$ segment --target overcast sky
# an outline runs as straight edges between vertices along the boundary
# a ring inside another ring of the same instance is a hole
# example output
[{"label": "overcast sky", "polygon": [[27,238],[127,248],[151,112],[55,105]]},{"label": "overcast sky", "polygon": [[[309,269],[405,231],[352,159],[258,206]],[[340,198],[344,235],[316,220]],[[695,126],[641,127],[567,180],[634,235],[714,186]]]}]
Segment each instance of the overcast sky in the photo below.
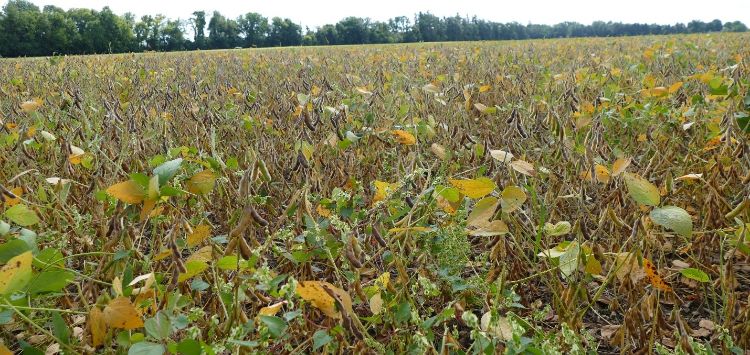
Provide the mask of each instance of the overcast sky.
[{"label": "overcast sky", "polygon": [[515,0],[371,0],[321,0],[317,1],[303,0],[248,0],[244,1],[216,0],[205,1],[191,0],[172,1],[162,0],[30,0],[41,7],[52,4],[66,9],[79,7],[98,9],[108,5],[116,13],[132,12],[139,16],[147,14],[163,14],[170,18],[188,19],[193,11],[204,10],[210,15],[214,9],[231,18],[249,12],[258,12],[270,18],[275,16],[286,17],[303,26],[315,27],[335,22],[347,16],[369,17],[374,20],[386,20],[393,17],[405,15],[410,17],[420,11],[428,11],[439,16],[467,15],[498,22],[510,22],[551,24],[567,21],[575,21],[587,24],[595,20],[629,22],[669,24],[689,21],[695,19],[709,21],[719,18],[722,22],[739,20],[750,25],[750,0],[721,0],[707,1],[685,0]]}]

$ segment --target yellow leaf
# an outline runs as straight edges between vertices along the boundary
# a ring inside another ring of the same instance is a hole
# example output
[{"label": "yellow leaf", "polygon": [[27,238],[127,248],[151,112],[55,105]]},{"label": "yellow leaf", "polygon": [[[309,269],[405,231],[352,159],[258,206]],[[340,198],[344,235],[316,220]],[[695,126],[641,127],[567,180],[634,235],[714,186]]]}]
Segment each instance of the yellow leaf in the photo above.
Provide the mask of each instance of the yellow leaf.
[{"label": "yellow leaf", "polygon": [[429,232],[433,230],[433,228],[416,226],[417,227],[400,227],[392,228],[388,230],[389,233],[408,232]]},{"label": "yellow leaf", "polygon": [[119,297],[109,302],[109,303],[103,310],[103,317],[108,327],[116,329],[123,329],[130,330],[143,327],[143,321],[140,314],[128,298],[124,297]]},{"label": "yellow leaf", "polygon": [[194,228],[192,233],[187,236],[187,243],[188,247],[192,247],[198,245],[210,235],[211,229],[209,225],[204,224],[200,224]]},{"label": "yellow leaf", "polygon": [[282,301],[276,303],[269,306],[264,307],[259,310],[259,314],[261,315],[272,316],[276,314],[281,310],[282,306],[286,304],[288,302],[286,301]]},{"label": "yellow leaf", "polygon": [[3,195],[4,200],[6,206],[11,207],[20,203],[21,201],[21,197],[23,193],[23,188],[19,186],[19,187],[12,188],[10,191],[17,197],[13,198],[4,194]]},{"label": "yellow leaf", "polygon": [[474,207],[470,213],[467,218],[467,227],[480,227],[488,224],[490,219],[494,216],[496,210],[500,202],[497,198],[489,196],[481,199],[475,203]]},{"label": "yellow leaf", "polygon": [[137,204],[142,202],[146,198],[146,193],[140,185],[135,182],[131,180],[128,180],[111,186],[105,191],[112,196],[124,202],[131,204]]},{"label": "yellow leaf", "polygon": [[676,92],[682,87],[683,83],[683,82],[679,81],[681,82],[676,82],[673,84],[668,88],[668,92],[671,94]]},{"label": "yellow leaf", "polygon": [[105,321],[103,312],[95,305],[88,314],[88,321],[87,326],[91,335],[92,339],[92,344],[95,348],[100,346],[104,344],[105,339],[107,331],[107,326]]},{"label": "yellow leaf", "polygon": [[82,149],[78,147],[71,145],[70,144],[70,149],[71,153],[68,157],[68,161],[69,160],[71,164],[76,165],[80,164],[82,161],[83,156],[85,155],[85,151]]},{"label": "yellow leaf", "polygon": [[374,280],[374,286],[379,290],[386,289],[390,282],[390,278],[391,276],[389,272],[384,272],[384,273]]},{"label": "yellow leaf", "polygon": [[486,92],[490,90],[491,90],[491,85],[484,85],[479,88],[479,92],[482,93]]},{"label": "yellow leaf", "polygon": [[603,271],[601,263],[592,255],[588,255],[586,259],[586,263],[584,271],[589,274],[597,275],[601,275]]},{"label": "yellow leaf", "polygon": [[382,181],[376,180],[373,183],[376,191],[373,197],[373,203],[385,200],[388,194],[392,193],[399,185],[396,183],[390,183]]},{"label": "yellow leaf", "polygon": [[332,318],[341,319],[342,315],[336,307],[336,303],[334,299],[326,290],[327,289],[337,296],[339,300],[349,314],[353,314],[351,297],[343,290],[327,282],[321,281],[304,281],[297,285],[296,292],[300,297],[309,302],[315,307],[321,310],[323,313]]},{"label": "yellow leaf", "polygon": [[691,173],[693,174],[688,174],[675,178],[676,181],[693,180],[698,180],[702,179],[703,174],[701,173],[697,174]]},{"label": "yellow leaf", "polygon": [[158,253],[153,259],[153,261],[159,261],[164,259],[170,256],[172,253],[171,249],[167,249]]},{"label": "yellow leaf", "polygon": [[189,192],[196,194],[207,194],[212,191],[215,185],[216,179],[216,175],[210,170],[203,170],[192,177],[186,182],[186,186]]},{"label": "yellow leaf", "polygon": [[490,179],[486,177],[482,177],[475,179],[449,179],[450,184],[457,189],[463,194],[473,199],[481,198],[489,194],[495,190],[496,184]]},{"label": "yellow leaf", "polygon": [[10,259],[0,270],[0,295],[8,295],[14,292],[19,291],[27,285],[31,279],[32,273],[32,268],[31,268],[33,257],[31,251],[27,251]]},{"label": "yellow leaf", "polygon": [[402,130],[393,130],[391,133],[393,134],[397,142],[404,145],[412,145],[416,144],[416,137],[412,134],[406,131]]},{"label": "yellow leaf", "polygon": [[191,255],[186,259],[186,263],[188,262],[195,261],[208,262],[212,260],[213,258],[212,253],[213,247],[209,245],[202,248],[198,250]]},{"label": "yellow leaf", "polygon": [[322,217],[326,218],[330,217],[331,213],[331,211],[322,204],[318,204],[317,208],[316,209],[317,213]]},{"label": "yellow leaf", "polygon": [[503,212],[508,213],[512,212],[520,208],[527,198],[525,191],[521,188],[517,186],[506,186],[502,193],[501,205]]},{"label": "yellow leaf", "polygon": [[624,172],[630,164],[632,159],[630,157],[626,158],[620,158],[616,160],[613,164],[612,171],[612,176],[617,176]]},{"label": "yellow leaf", "polygon": [[610,178],[610,173],[608,169],[604,166],[599,164],[596,164],[594,168],[596,177],[598,182],[607,183],[609,182]]},{"label": "yellow leaf", "polygon": [[0,343],[0,355],[13,355],[13,352],[12,352],[4,345]]}]

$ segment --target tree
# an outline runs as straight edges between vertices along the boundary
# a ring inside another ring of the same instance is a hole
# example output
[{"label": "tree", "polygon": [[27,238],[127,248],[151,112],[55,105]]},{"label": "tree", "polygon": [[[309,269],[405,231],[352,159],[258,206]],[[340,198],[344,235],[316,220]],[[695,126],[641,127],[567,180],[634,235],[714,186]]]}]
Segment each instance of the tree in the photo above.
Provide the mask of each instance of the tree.
[{"label": "tree", "polygon": [[257,13],[248,13],[239,17],[237,21],[241,35],[243,35],[244,47],[257,47],[261,46],[266,42],[266,38],[268,35],[269,28],[268,19]]},{"label": "tree", "polygon": [[268,46],[296,46],[301,44],[302,40],[301,27],[293,22],[289,19],[282,19],[278,17],[274,17],[271,22],[267,43]]},{"label": "tree", "polygon": [[732,22],[728,22],[724,23],[722,31],[729,32],[745,32],[748,30],[747,26],[743,23],[739,21],[736,21]]},{"label": "tree", "polygon": [[205,11],[193,11],[193,17],[189,20],[193,28],[194,38],[194,48],[201,49],[206,48],[206,41],[205,34],[206,20]]},{"label": "tree", "polygon": [[40,39],[43,28],[40,28],[42,20],[42,15],[37,6],[25,0],[10,0],[3,9],[4,14],[0,28],[0,55],[6,56],[42,55],[47,53],[40,45]]},{"label": "tree", "polygon": [[231,19],[228,19],[222,15],[218,11],[214,11],[211,19],[208,25],[209,35],[208,40],[210,48],[219,49],[233,48],[239,44],[239,35],[240,31],[237,22]]}]

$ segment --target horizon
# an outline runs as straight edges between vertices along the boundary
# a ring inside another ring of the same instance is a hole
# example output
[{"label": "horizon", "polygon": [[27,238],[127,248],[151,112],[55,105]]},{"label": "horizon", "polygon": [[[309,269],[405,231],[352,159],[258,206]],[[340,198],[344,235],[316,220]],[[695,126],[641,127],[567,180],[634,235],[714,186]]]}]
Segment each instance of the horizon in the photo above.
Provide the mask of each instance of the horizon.
[{"label": "horizon", "polygon": [[500,3],[483,4],[477,0],[469,0],[458,3],[443,0],[403,2],[391,0],[347,6],[348,2],[337,0],[326,1],[326,4],[337,4],[345,6],[328,6],[306,2],[284,1],[239,4],[233,1],[219,0],[211,2],[212,6],[205,6],[204,2],[188,0],[175,7],[166,2],[161,3],[138,0],[126,2],[112,2],[104,0],[30,0],[41,9],[48,4],[67,10],[75,8],[85,8],[99,11],[108,6],[116,14],[132,13],[137,17],[161,14],[171,19],[188,20],[194,11],[205,11],[208,17],[216,10],[228,18],[235,18],[246,13],[255,12],[269,18],[276,17],[287,18],[305,28],[315,29],[327,24],[334,24],[347,17],[359,17],[383,22],[398,16],[412,17],[419,13],[430,13],[439,17],[452,17],[457,15],[463,18],[477,18],[492,22],[551,25],[567,22],[576,22],[587,25],[597,21],[670,25],[697,20],[707,22],[717,19],[723,22],[739,21],[750,25],[750,11],[738,12],[743,0],[722,0],[723,6],[714,6],[704,9],[697,6],[684,6],[701,3],[691,1],[674,3],[666,2],[655,3],[644,0],[632,0],[627,8],[609,12],[592,0],[575,0],[564,3],[551,3],[540,0],[532,0],[521,3],[504,4]]}]

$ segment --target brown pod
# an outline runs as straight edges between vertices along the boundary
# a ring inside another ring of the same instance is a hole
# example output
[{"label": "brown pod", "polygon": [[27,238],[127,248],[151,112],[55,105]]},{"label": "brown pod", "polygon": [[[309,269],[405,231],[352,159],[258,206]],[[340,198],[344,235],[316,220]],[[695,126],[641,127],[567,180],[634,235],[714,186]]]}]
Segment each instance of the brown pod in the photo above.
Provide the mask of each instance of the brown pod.
[{"label": "brown pod", "polygon": [[378,229],[379,228],[373,227],[373,236],[378,243],[379,244],[383,247],[387,247],[387,243],[380,234],[380,233]]},{"label": "brown pod", "polygon": [[248,244],[247,243],[244,237],[240,236],[238,238],[238,242],[240,249],[240,254],[241,252],[243,258],[247,260],[249,260],[252,256],[252,251]]},{"label": "brown pod", "polygon": [[247,207],[250,209],[250,214],[256,223],[257,223],[262,226],[268,226],[268,221],[261,217],[255,209],[250,206],[251,207]]},{"label": "brown pod", "polygon": [[355,268],[361,268],[362,264],[354,254],[354,253],[351,247],[346,247],[345,250],[345,254],[347,258],[350,262]]}]

